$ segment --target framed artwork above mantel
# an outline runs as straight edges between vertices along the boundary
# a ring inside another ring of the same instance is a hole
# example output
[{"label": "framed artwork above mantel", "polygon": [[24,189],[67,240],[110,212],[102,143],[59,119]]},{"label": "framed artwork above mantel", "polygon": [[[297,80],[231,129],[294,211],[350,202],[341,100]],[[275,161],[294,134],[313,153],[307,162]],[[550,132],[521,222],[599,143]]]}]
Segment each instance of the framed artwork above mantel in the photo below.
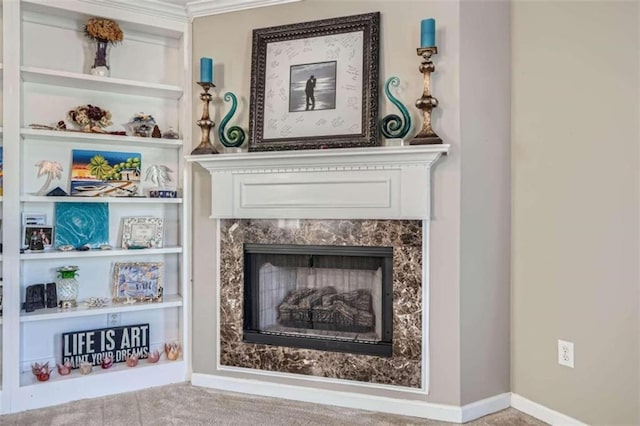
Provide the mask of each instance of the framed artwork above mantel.
[{"label": "framed artwork above mantel", "polygon": [[253,30],[251,93],[249,132],[250,136],[249,151],[311,149],[374,146],[378,145],[378,84],[379,62],[379,33],[380,13],[371,13]]}]

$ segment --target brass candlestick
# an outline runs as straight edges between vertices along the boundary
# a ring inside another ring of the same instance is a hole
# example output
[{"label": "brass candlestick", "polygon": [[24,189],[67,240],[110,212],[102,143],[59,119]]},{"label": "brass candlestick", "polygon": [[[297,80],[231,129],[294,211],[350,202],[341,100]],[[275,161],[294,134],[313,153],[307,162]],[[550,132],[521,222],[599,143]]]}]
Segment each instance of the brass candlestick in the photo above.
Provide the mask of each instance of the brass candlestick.
[{"label": "brass candlestick", "polygon": [[196,82],[204,89],[204,93],[200,93],[200,98],[203,102],[203,109],[202,118],[195,123],[201,128],[202,135],[200,144],[190,153],[193,155],[214,154],[218,153],[211,141],[210,136],[211,129],[215,127],[215,123],[210,119],[209,110],[209,104],[212,99],[212,95],[208,92],[212,88],[217,86],[210,82]]},{"label": "brass candlestick", "polygon": [[420,72],[424,75],[424,89],[422,97],[416,101],[416,107],[423,111],[424,120],[422,128],[418,134],[410,141],[410,145],[437,144],[442,144],[442,139],[432,130],[431,119],[431,115],[432,109],[438,106],[438,100],[431,95],[430,86],[430,75],[436,68],[431,60],[431,56],[437,53],[437,46],[432,47],[418,48],[417,51],[418,56],[422,56],[423,60],[419,68]]}]

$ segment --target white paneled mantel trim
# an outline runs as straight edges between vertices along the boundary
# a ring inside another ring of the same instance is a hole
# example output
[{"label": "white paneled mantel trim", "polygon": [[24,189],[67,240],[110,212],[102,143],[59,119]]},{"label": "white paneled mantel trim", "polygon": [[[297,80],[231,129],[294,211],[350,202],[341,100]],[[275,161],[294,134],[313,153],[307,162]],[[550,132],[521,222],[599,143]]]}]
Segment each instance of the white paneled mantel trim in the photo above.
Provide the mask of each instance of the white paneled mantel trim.
[{"label": "white paneled mantel trim", "polygon": [[430,192],[431,168],[441,155],[448,153],[449,145],[421,145],[419,146],[360,148],[242,153],[187,156],[187,161],[198,163],[211,173],[212,203],[211,218],[259,218],[284,219],[293,218],[326,219],[430,219]]}]

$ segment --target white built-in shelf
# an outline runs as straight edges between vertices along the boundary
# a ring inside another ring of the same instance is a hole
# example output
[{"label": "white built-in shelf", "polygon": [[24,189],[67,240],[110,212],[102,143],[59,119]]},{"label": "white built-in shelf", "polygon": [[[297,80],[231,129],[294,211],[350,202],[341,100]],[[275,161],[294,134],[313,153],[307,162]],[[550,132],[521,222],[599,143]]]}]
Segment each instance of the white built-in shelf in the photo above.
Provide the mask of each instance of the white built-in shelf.
[{"label": "white built-in shelf", "polygon": [[103,77],[86,74],[27,66],[21,66],[21,73],[24,82],[34,83],[67,87],[78,89],[92,90],[130,95],[172,99],[177,100],[181,98],[183,94],[183,89],[177,86],[107,77]]},{"label": "white built-in shelf", "polygon": [[53,249],[49,251],[29,253],[28,251],[20,255],[21,260],[44,260],[64,258],[69,259],[77,259],[93,257],[108,257],[131,256],[147,256],[165,254],[175,254],[182,253],[182,247],[162,247],[164,248],[140,249],[118,249],[106,250],[94,249],[86,251],[62,251]]},{"label": "white built-in shelf", "polygon": [[93,381],[103,379],[107,380],[116,376],[122,375],[128,381],[135,381],[136,376],[157,375],[161,375],[166,371],[177,369],[176,371],[180,371],[185,368],[184,361],[180,359],[173,361],[166,360],[164,353],[158,363],[150,363],[145,359],[141,359],[136,367],[128,367],[125,362],[117,363],[108,369],[103,369],[99,366],[94,366],[91,373],[87,375],[83,375],[77,370],[73,370],[71,374],[62,376],[58,374],[55,365],[49,380],[45,382],[38,382],[30,371],[21,373],[20,382],[23,387],[28,386],[33,388],[33,390],[54,392],[59,391],[64,384],[82,387],[82,383],[87,384]]},{"label": "white built-in shelf", "polygon": [[107,314],[151,310],[164,309],[182,306],[183,302],[181,295],[165,295],[162,302],[154,303],[113,304],[103,307],[90,308],[85,306],[82,301],[78,302],[79,307],[67,309],[53,308],[40,309],[30,313],[21,312],[20,319],[21,322],[45,321],[80,317]]},{"label": "white built-in shelf", "polygon": [[110,145],[137,146],[147,146],[163,148],[181,148],[184,140],[178,139],[147,138],[141,137],[112,135],[106,134],[82,132],[64,131],[40,130],[37,129],[23,128],[21,134],[24,140],[34,139],[35,140],[58,141],[76,143],[97,143],[104,142]]},{"label": "white built-in shelf", "polygon": [[139,204],[181,204],[183,200],[180,198],[157,198],[135,197],[89,197],[67,196],[42,196],[24,195],[20,197],[20,202],[39,203],[66,202],[79,203],[108,203],[112,204],[116,203]]},{"label": "white built-in shelf", "polygon": [[3,200],[3,196],[0,195],[0,202],[4,201]]}]

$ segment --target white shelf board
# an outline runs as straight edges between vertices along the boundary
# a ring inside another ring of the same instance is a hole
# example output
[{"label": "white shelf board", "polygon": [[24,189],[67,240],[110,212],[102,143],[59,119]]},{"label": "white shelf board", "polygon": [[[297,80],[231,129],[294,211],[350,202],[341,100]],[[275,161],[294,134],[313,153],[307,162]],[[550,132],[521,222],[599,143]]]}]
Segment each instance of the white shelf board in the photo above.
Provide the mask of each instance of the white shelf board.
[{"label": "white shelf board", "polygon": [[22,260],[43,260],[64,258],[67,259],[78,259],[96,257],[108,257],[131,256],[142,256],[164,254],[173,254],[182,253],[182,247],[162,247],[164,248],[142,249],[119,249],[106,250],[94,249],[86,251],[62,251],[53,249],[49,251],[31,253],[27,252],[19,255]]},{"label": "white shelf board", "polygon": [[20,386],[12,391],[16,399],[15,411],[21,411],[55,405],[77,400],[139,390],[157,386],[183,382],[188,380],[185,360],[168,361],[162,358],[158,363],[153,364],[141,359],[137,367],[127,367],[125,363],[119,363],[106,370],[94,366],[92,373],[83,376],[75,369],[70,375],[64,376],[57,375],[57,369],[51,376],[50,380],[45,382],[38,382],[29,370],[20,375]]},{"label": "white shelf board", "polygon": [[183,146],[183,140],[179,139],[146,138],[142,137],[126,136],[82,132],[42,130],[26,128],[22,128],[20,133],[25,140],[33,139],[37,140],[56,141],[79,143],[108,143],[109,145],[138,146],[147,146],[163,148],[172,148],[176,149]]},{"label": "white shelf board", "polygon": [[107,77],[103,77],[85,74],[27,66],[21,66],[21,73],[24,82],[34,83],[67,87],[77,89],[92,90],[129,95],[162,98],[177,100],[181,98],[183,94],[183,89],[178,86],[161,84]]},{"label": "white shelf board", "polygon": [[47,321],[51,320],[71,318],[107,314],[160,309],[164,309],[182,306],[183,303],[181,295],[165,295],[162,302],[154,303],[118,304],[111,304],[107,306],[98,308],[88,308],[79,300],[79,307],[70,309],[50,308],[42,309],[27,313],[21,311],[20,320],[22,322]]},{"label": "white shelf board", "polygon": [[23,195],[19,198],[21,202],[40,203],[66,202],[79,203],[83,202],[90,203],[108,203],[113,204],[117,203],[138,204],[180,204],[183,202],[182,198],[157,198],[135,197],[89,197],[67,196],[45,196]]},{"label": "white shelf board", "polygon": [[145,359],[139,360],[138,366],[132,367],[128,367],[125,362],[115,363],[109,369],[103,369],[99,366],[94,366],[92,372],[87,375],[82,375],[78,369],[74,370],[68,375],[59,375],[55,366],[53,368],[54,372],[50,375],[50,379],[45,382],[38,382],[32,372],[28,371],[21,373],[21,386],[32,386],[40,388],[55,386],[60,383],[68,382],[86,382],[101,376],[117,375],[123,372],[130,373],[139,372],[144,369],[146,373],[150,373],[152,369],[161,369],[168,366],[176,366],[180,368],[184,368],[184,361],[180,359],[173,361],[166,360],[164,352],[161,358],[157,363],[150,363]]}]

